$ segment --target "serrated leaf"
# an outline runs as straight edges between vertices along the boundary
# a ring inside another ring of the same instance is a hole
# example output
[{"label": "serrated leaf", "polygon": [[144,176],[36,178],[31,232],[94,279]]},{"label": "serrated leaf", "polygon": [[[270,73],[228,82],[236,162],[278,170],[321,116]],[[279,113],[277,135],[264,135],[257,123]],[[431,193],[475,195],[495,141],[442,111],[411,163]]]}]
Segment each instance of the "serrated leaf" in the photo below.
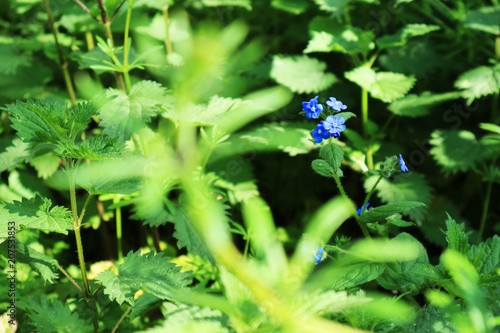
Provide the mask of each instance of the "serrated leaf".
[{"label": "serrated leaf", "polygon": [[150,81],[140,81],[132,86],[131,90],[129,95],[120,90],[110,88],[106,92],[106,98],[108,98],[100,108],[99,113],[101,120],[100,125],[104,128],[103,133],[113,137],[119,137],[120,140],[125,140],[145,126],[160,110],[159,105],[162,105],[168,101],[166,94],[166,89],[156,82]]},{"label": "serrated leaf", "polygon": [[352,71],[345,73],[345,77],[349,80],[357,84],[368,91],[372,97],[376,98],[388,103],[392,102],[397,99],[404,97],[413,86],[415,82],[415,78],[412,76],[406,76],[402,74],[389,72],[375,72],[373,69],[365,67],[358,67]]},{"label": "serrated leaf", "polygon": [[47,179],[48,177],[52,175],[56,172],[60,165],[60,158],[52,152],[49,152],[32,158],[28,163],[33,166],[37,172],[39,178]]},{"label": "serrated leaf", "polygon": [[379,38],[376,41],[377,47],[384,48],[396,46],[400,46],[405,44],[409,38],[424,35],[429,33],[440,29],[439,26],[434,25],[418,24],[407,24],[396,33],[392,35],[386,35]]},{"label": "serrated leaf", "polygon": [[306,11],[309,5],[309,1],[307,0],[272,0],[271,5],[272,7],[297,15],[301,14]]},{"label": "serrated leaf", "polygon": [[320,9],[331,13],[338,13],[342,11],[343,11],[344,7],[348,4],[350,0],[314,0],[314,2],[318,5]]},{"label": "serrated leaf", "polygon": [[311,165],[314,171],[322,176],[329,178],[334,178],[334,173],[331,166],[324,160],[322,159],[316,159],[312,161]]},{"label": "serrated leaf", "polygon": [[373,280],[380,276],[384,271],[384,267],[382,264],[370,263],[360,263],[338,268],[332,271],[328,283],[331,288],[338,291],[345,290],[358,286],[362,284]]},{"label": "serrated leaf", "polygon": [[105,135],[101,135],[96,137],[93,137],[78,144],[72,142],[64,141],[58,143],[56,153],[60,155],[76,159],[105,160],[124,157],[125,144],[116,137],[112,137]]},{"label": "serrated leaf", "polygon": [[276,82],[290,89],[291,91],[301,93],[316,93],[325,90],[335,83],[337,79],[334,74],[324,72],[327,64],[316,59],[305,56],[294,56],[290,57],[280,56],[274,56],[270,75]]},{"label": "serrated leaf", "polygon": [[[168,303],[163,303],[163,314],[166,319],[163,324],[163,331],[184,332],[207,332],[202,328],[206,327],[208,332],[229,333],[229,330],[225,327],[228,323],[227,317],[217,310],[213,310],[207,307],[201,308],[197,306],[191,306],[180,303],[176,304]],[[202,330],[194,331],[194,327]]]},{"label": "serrated leaf", "polygon": [[448,248],[456,251],[466,256],[469,254],[470,247],[469,240],[469,235],[465,231],[465,225],[463,224],[459,225],[456,221],[452,219],[450,215],[447,213],[448,218],[446,222],[447,229],[446,232],[446,240],[448,244]]},{"label": "serrated leaf", "polygon": [[27,307],[28,316],[32,322],[31,324],[36,327],[37,331],[51,333],[67,332],[82,333],[89,333],[94,332],[88,320],[82,320],[76,312],[72,313],[68,303],[66,304],[57,299],[53,299],[49,300],[46,296],[42,296],[40,299],[32,297],[28,298],[28,303]]},{"label": "serrated leaf", "polygon": [[0,172],[14,168],[19,163],[30,157],[31,155],[29,144],[24,142],[19,138],[15,138],[12,141],[12,145],[7,147],[4,152],[0,153]]},{"label": "serrated leaf", "polygon": [[251,1],[252,0],[201,0],[203,4],[204,5],[208,7],[229,6],[233,6],[242,7],[248,10],[252,10]]},{"label": "serrated leaf", "polygon": [[466,25],[472,29],[481,31],[486,32],[492,34],[496,36],[500,35],[500,30],[499,26],[500,18],[500,6],[481,6],[481,7],[471,12],[466,15]]},{"label": "serrated leaf", "polygon": [[[43,198],[37,194],[36,196],[28,200],[28,199],[23,198],[21,202],[15,201],[12,203],[7,203],[3,206],[8,212],[10,221],[16,222],[16,226],[23,226],[27,228],[32,228],[48,232],[56,232],[66,234],[68,234],[68,230],[71,230],[73,221],[71,218],[71,213],[67,208],[60,206],[56,206],[52,207],[51,199]],[[5,237],[4,235],[0,235],[1,238]]]},{"label": "serrated leaf", "polygon": [[23,262],[29,264],[33,270],[40,274],[45,282],[54,283],[54,280],[58,278],[57,260],[50,257],[18,241],[16,244],[17,258],[20,262]]},{"label": "serrated leaf", "polygon": [[423,203],[414,201],[404,201],[406,202],[401,202],[390,204],[385,205],[373,208],[365,212],[361,216],[362,221],[366,223],[371,223],[375,222],[380,221],[392,215],[399,213],[405,213],[419,207],[425,206]]},{"label": "serrated leaf", "polygon": [[176,290],[184,289],[190,281],[190,274],[180,272],[181,268],[172,263],[168,262],[170,258],[163,256],[163,253],[155,254],[152,252],[142,255],[138,251],[134,253],[130,251],[124,260],[123,264],[118,266],[118,276],[110,271],[104,271],[95,279],[104,286],[104,293],[108,295],[111,300],[116,300],[120,305],[125,301],[131,305],[134,305],[134,294],[141,289],[148,292],[161,299],[171,299]]},{"label": "serrated leaf", "polygon": [[500,238],[498,235],[494,235],[494,236],[481,243],[477,245],[472,245],[468,257],[473,264],[477,271],[481,275],[485,275],[498,274],[494,271],[500,269]]},{"label": "serrated leaf", "polygon": [[[484,148],[478,143],[474,134],[468,131],[448,130],[444,131],[438,130],[432,133],[430,143],[433,146],[430,151],[430,152],[439,166],[440,165],[445,173],[455,173],[459,171],[466,171],[473,167],[481,160]],[[463,157],[467,155],[467,159]]]},{"label": "serrated leaf", "polygon": [[462,96],[468,100],[470,104],[474,99],[496,93],[500,91],[500,64],[497,65],[489,67],[485,66],[481,66],[468,71],[462,74],[454,83],[455,87],[462,90]]},{"label": "serrated leaf", "polygon": [[420,95],[410,94],[400,99],[394,101],[387,107],[391,112],[397,115],[411,117],[411,118],[423,116],[430,114],[430,107],[435,105],[446,101],[460,98],[461,94],[458,92],[451,92],[439,94],[433,94],[429,92],[425,92]]},{"label": "serrated leaf", "polygon": [[339,145],[335,143],[331,143],[324,145],[320,150],[320,157],[324,160],[332,167],[334,172],[338,173],[341,163],[343,159],[343,152]]},{"label": "serrated leaf", "polygon": [[[411,174],[396,174],[392,182],[384,178],[382,179],[377,187],[377,196],[384,202],[390,204],[408,201],[418,201],[424,203],[425,205],[429,205],[432,199],[431,188],[428,184],[423,175],[413,172],[409,173]],[[421,223],[427,210],[425,207],[413,209],[409,214],[410,218],[414,219],[416,222]],[[371,176],[365,180],[365,190],[370,192],[370,190],[378,178],[377,176]]]}]

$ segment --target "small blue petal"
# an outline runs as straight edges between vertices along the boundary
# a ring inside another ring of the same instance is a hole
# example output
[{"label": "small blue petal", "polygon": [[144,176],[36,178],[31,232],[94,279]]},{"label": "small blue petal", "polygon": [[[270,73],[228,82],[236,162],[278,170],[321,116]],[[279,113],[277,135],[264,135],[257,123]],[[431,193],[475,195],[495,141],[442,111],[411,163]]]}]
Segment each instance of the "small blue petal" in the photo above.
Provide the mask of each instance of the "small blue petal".
[{"label": "small blue petal", "polygon": [[399,158],[400,168],[402,172],[408,172],[409,170],[405,163],[405,162],[401,154],[399,154]]},{"label": "small blue petal", "polygon": [[366,205],[366,206],[367,207],[363,206],[356,211],[359,216],[362,212],[363,210],[363,207],[365,207],[365,211],[367,210],[370,204],[369,201]]}]

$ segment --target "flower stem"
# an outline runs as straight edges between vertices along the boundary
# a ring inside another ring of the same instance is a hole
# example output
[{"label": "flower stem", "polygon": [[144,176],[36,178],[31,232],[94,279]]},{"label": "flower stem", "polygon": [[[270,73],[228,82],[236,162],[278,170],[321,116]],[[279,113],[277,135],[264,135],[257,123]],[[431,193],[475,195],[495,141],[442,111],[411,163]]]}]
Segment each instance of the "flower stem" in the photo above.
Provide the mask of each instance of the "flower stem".
[{"label": "flower stem", "polygon": [[[361,97],[362,117],[363,133],[366,140],[368,137],[368,90],[364,88],[363,87]],[[367,148],[366,156],[368,169],[373,171],[373,153],[370,146],[370,142],[369,141],[369,145]]]},{"label": "flower stem", "polygon": [[80,286],[77,283],[60,265],[56,262],[57,267],[76,287],[80,292],[83,296],[84,294],[84,293]]},{"label": "flower stem", "polygon": [[[109,40],[112,48],[114,49],[114,42],[112,34],[110,27],[111,22],[107,21],[104,23],[103,23],[105,30],[107,39]],[[115,77],[119,86],[121,90],[126,91],[122,73],[114,72],[115,73]]]},{"label": "flower stem", "polygon": [[371,238],[371,237],[367,229],[365,224],[364,224],[358,215],[356,211],[356,208],[349,199],[344,190],[339,177],[335,171],[333,171],[334,178],[337,186],[343,198],[351,202],[351,210],[365,237],[369,239]]},{"label": "flower stem", "polygon": [[129,94],[131,89],[131,83],[129,73],[128,63],[129,47],[130,49],[129,42],[129,31],[131,18],[132,8],[132,2],[129,1],[127,13],[126,20],[124,35],[124,57],[123,61],[124,73],[123,71],[125,81],[126,93]]},{"label": "flower stem", "polygon": [[486,196],[484,200],[483,207],[482,215],[480,223],[480,228],[478,234],[478,241],[481,242],[486,222],[488,209],[489,207],[490,199],[492,190],[493,182],[491,179],[488,183],[487,191],[486,192]]},{"label": "flower stem", "polygon": [[[121,207],[117,207],[115,211],[116,217],[116,232],[117,242],[118,260],[119,262],[123,262],[122,238],[122,224]],[[120,201],[120,198],[116,195],[113,199],[113,203],[117,205]]]},{"label": "flower stem", "polygon": [[166,38],[165,36],[165,43],[168,56],[169,55],[173,53],[172,45],[170,35],[169,21],[168,10],[168,5],[166,5],[162,7],[165,25]]},{"label": "flower stem", "polygon": [[370,191],[366,197],[362,207],[362,210],[360,215],[362,215],[365,210],[366,210],[366,206],[370,198],[373,194],[376,188],[383,177],[381,174],[375,183],[372,187]]}]

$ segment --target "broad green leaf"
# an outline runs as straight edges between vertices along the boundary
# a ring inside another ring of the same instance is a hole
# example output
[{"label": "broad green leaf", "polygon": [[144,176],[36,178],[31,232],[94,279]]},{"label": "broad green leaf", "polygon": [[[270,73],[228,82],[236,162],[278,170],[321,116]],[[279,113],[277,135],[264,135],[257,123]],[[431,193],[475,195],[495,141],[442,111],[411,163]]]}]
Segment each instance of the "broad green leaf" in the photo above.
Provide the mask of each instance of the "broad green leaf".
[{"label": "broad green leaf", "polygon": [[118,265],[118,275],[108,270],[100,273],[96,280],[104,286],[104,293],[108,295],[111,300],[116,300],[120,305],[125,301],[131,305],[134,305],[134,294],[141,289],[148,292],[161,299],[171,299],[176,291],[184,289],[189,284],[190,274],[180,272],[181,268],[172,263],[169,263],[169,257],[163,257],[163,253],[155,254],[151,252],[141,255],[139,250],[134,254],[131,250],[124,260],[123,264]]},{"label": "broad green leaf", "polygon": [[400,46],[405,44],[409,38],[424,35],[429,33],[440,29],[439,26],[434,25],[418,24],[408,24],[392,35],[386,35],[381,37],[376,40],[376,43],[379,48],[384,48],[396,46]]},{"label": "broad green leaf", "polygon": [[23,262],[29,264],[33,270],[40,274],[44,281],[45,282],[54,283],[54,280],[58,278],[57,260],[50,257],[18,241],[16,244],[17,258],[20,262]]},{"label": "broad green leaf", "polygon": [[29,149],[29,144],[25,143],[19,138],[14,138],[12,141],[12,145],[7,146],[4,152],[0,153],[0,172],[11,169],[17,166],[17,164],[23,161],[31,156],[31,153]]},{"label": "broad green leaf", "polygon": [[405,201],[407,202],[402,202],[385,205],[373,208],[363,213],[361,217],[362,221],[366,223],[370,223],[380,221],[392,215],[399,213],[405,213],[419,207],[425,206],[423,203],[414,201]]},{"label": "broad green leaf", "polygon": [[202,258],[206,258],[215,266],[215,261],[213,257],[202,240],[197,231],[193,226],[186,212],[184,212],[181,208],[177,208],[175,213],[172,217],[171,222],[174,222],[175,226],[175,231],[173,235],[178,241],[177,245],[179,249],[186,248],[190,254],[191,253],[196,254]]},{"label": "broad green leaf", "polygon": [[37,332],[58,333],[62,332],[87,333],[91,333],[93,330],[91,325],[87,318],[83,319],[75,312],[70,309],[70,305],[54,298],[50,299],[45,295],[39,298],[37,297],[28,297],[27,312],[28,316],[31,320],[31,324],[35,327]]},{"label": "broad green leaf", "polygon": [[500,238],[498,235],[494,235],[493,237],[486,240],[478,245],[472,245],[468,257],[473,264],[479,274],[483,276],[499,274],[495,273],[500,267]]},{"label": "broad green leaf", "polygon": [[78,145],[72,142],[65,141],[61,142],[57,145],[56,153],[60,155],[76,159],[104,160],[124,157],[125,144],[116,137],[112,137],[105,135],[102,135],[88,139],[82,142]]},{"label": "broad green leaf", "polygon": [[334,178],[334,173],[331,166],[324,160],[322,159],[316,159],[312,161],[311,165],[314,171],[322,176],[329,178]]},{"label": "broad green leaf", "polygon": [[135,318],[146,314],[146,313],[154,308],[157,308],[163,301],[157,297],[149,293],[145,293],[136,300],[132,309],[132,310],[128,316],[131,320]]},{"label": "broad green leaf", "polygon": [[393,113],[397,115],[411,117],[411,118],[423,116],[430,114],[430,107],[435,105],[446,101],[460,98],[460,92],[451,92],[439,94],[433,94],[429,92],[425,92],[420,95],[410,94],[400,99],[395,100],[389,105],[388,109]]},{"label": "broad green leaf", "polygon": [[33,166],[36,170],[39,178],[47,179],[47,178],[55,173],[59,167],[61,163],[60,158],[52,152],[48,152],[37,156],[32,158],[28,163]]},{"label": "broad green leaf", "polygon": [[345,6],[349,3],[350,0],[314,0],[314,2],[318,5],[320,9],[331,13],[339,14],[343,11]]},{"label": "broad green leaf", "polygon": [[201,0],[204,5],[208,7],[229,6],[243,7],[247,10],[252,10],[251,1],[252,0]]},{"label": "broad green leaf", "polygon": [[419,333],[423,332],[432,333],[457,333],[455,326],[450,318],[450,315],[443,309],[431,304],[430,305],[426,305],[418,311],[416,321],[404,328],[404,332],[413,333]]},{"label": "broad green leaf", "polygon": [[487,7],[482,5],[481,7],[467,14],[466,19],[466,25],[472,29],[481,31],[492,34],[496,36],[500,35],[500,30],[499,26],[500,18],[500,6],[493,6]]},{"label": "broad green leaf", "polygon": [[307,0],[272,0],[271,5],[272,7],[297,15],[301,14],[306,11],[309,5],[309,1]]},{"label": "broad green leaf", "polygon": [[[430,204],[432,199],[431,188],[428,184],[423,175],[415,172],[412,172],[408,174],[396,174],[392,182],[386,179],[382,179],[377,187],[377,195],[382,201],[390,204],[408,201],[419,201],[426,205]],[[417,223],[421,223],[427,210],[426,208],[422,207],[412,210],[409,214],[410,218],[414,219]],[[379,176],[371,176],[365,180],[365,190],[370,191]]]},{"label": "broad green leaf", "polygon": [[[72,224],[71,213],[67,208],[60,206],[56,206],[52,207],[52,201],[37,195],[29,200],[24,198],[23,198],[21,202],[15,201],[12,203],[7,203],[3,206],[8,212],[10,221],[15,222],[17,226],[23,226],[27,228],[32,228],[48,232],[56,232],[66,234],[72,229]],[[5,237],[4,235],[0,235],[0,237]]]},{"label": "broad green leaf", "polygon": [[113,137],[119,137],[120,140],[128,140],[132,134],[137,133],[141,128],[145,127],[160,110],[159,106],[168,102],[165,89],[159,83],[151,81],[141,81],[133,85],[129,95],[125,94],[123,91],[111,88],[107,90],[106,95],[108,99],[99,109],[99,115],[101,119],[100,125],[104,128],[103,133]]},{"label": "broad green leaf", "polygon": [[460,223],[460,225],[447,214],[448,218],[446,222],[447,229],[446,232],[446,240],[448,244],[448,248],[456,251],[466,256],[468,256],[470,248],[469,239],[469,235],[465,231],[465,225]]},{"label": "broad green leaf", "polygon": [[325,72],[326,67],[326,63],[320,61],[314,58],[303,56],[293,56],[289,57],[281,56],[274,56],[270,76],[278,83],[289,88],[292,92],[305,93],[316,93],[325,90],[335,83],[337,79],[334,74]]},{"label": "broad green leaf", "polygon": [[365,67],[359,67],[345,74],[347,79],[357,84],[368,91],[372,96],[385,102],[390,103],[399,98],[403,98],[413,86],[415,82],[415,78],[411,76],[406,76],[402,74],[389,72],[375,72],[373,69]]},{"label": "broad green leaf", "polygon": [[324,160],[332,167],[334,172],[338,174],[343,158],[343,152],[339,145],[335,143],[331,143],[324,145],[320,150],[320,157]]},{"label": "broad green leaf", "polygon": [[485,66],[481,66],[470,70],[462,74],[455,82],[455,87],[462,90],[462,96],[467,99],[469,105],[474,99],[496,93],[500,91],[500,64],[497,65],[489,67]]},{"label": "broad green leaf", "polygon": [[[382,264],[374,263],[360,263],[356,264],[333,268],[327,268],[329,277],[326,279],[325,283],[334,290],[340,291],[341,290],[347,290],[373,280],[380,276],[384,271],[384,267]],[[328,247],[324,248],[328,250]]]},{"label": "broad green leaf", "polygon": [[482,158],[484,148],[477,142],[475,135],[471,132],[463,130],[460,131],[456,130],[437,130],[432,133],[430,143],[432,146],[430,153],[438,164],[446,174],[455,173],[459,171],[467,171],[476,165]]}]

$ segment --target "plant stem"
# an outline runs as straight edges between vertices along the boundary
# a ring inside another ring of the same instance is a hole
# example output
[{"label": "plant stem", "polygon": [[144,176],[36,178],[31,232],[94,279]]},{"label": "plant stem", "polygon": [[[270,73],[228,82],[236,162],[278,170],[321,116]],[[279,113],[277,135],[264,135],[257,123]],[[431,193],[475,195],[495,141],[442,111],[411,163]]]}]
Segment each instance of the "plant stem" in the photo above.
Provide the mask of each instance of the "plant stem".
[{"label": "plant stem", "polygon": [[374,192],[379,183],[383,177],[381,174],[373,186],[365,199],[364,204],[363,202],[362,210],[360,215],[362,215],[366,209],[366,206],[370,198]]},{"label": "plant stem", "polygon": [[166,5],[162,7],[163,15],[164,16],[165,28],[166,35],[165,42],[167,53],[169,55],[173,53],[173,50],[170,35],[169,23],[168,8],[170,6]]},{"label": "plant stem", "polygon": [[484,199],[482,215],[480,223],[480,228],[478,234],[478,241],[481,242],[486,222],[488,209],[489,207],[490,200],[492,189],[493,184],[493,180],[488,181],[488,185],[486,193],[486,198]]},{"label": "plant stem", "polygon": [[[104,23],[103,23],[105,30],[107,39],[109,40],[112,48],[114,49],[114,42],[112,34],[110,27],[111,22],[107,21]],[[126,91],[125,86],[123,79],[123,75],[121,73],[115,72],[115,77],[117,81],[120,88],[121,89],[124,91]]]},{"label": "plant stem", "polygon": [[126,316],[131,312],[132,308],[130,307],[128,307],[128,308],[125,312],[121,317],[117,323],[114,327],[111,333],[115,333],[121,323]]},{"label": "plant stem", "polygon": [[[363,133],[366,140],[368,137],[368,90],[364,88],[362,90],[361,100],[362,104],[362,117]],[[367,160],[367,165],[369,170],[373,170],[373,153],[370,146],[370,141],[369,143],[368,141],[369,145],[367,148],[366,156]]]},{"label": "plant stem", "polygon": [[130,49],[129,42],[129,31],[131,18],[132,8],[132,4],[129,0],[128,6],[124,35],[124,57],[123,61],[125,84],[126,89],[126,93],[129,94],[131,89],[131,85],[129,73],[128,63],[129,47]]},{"label": "plant stem", "polygon": [[59,64],[63,73],[64,78],[68,93],[73,104],[77,103],[74,90],[70,75],[69,74],[66,61],[65,61],[63,53],[60,45],[58,41],[57,32],[54,25],[54,21],[52,13],[49,2],[49,0],[44,0],[44,4],[48,15],[48,20],[49,26],[54,37],[55,44],[58,56]]},{"label": "plant stem", "polygon": [[56,264],[58,268],[76,287],[82,294],[83,296],[84,294],[84,293],[80,286],[77,283],[63,268],[58,264],[60,263],[56,263]]},{"label": "plant stem", "polygon": [[[116,234],[117,240],[118,260],[119,262],[123,262],[122,238],[122,224],[121,211],[121,207],[117,207],[115,211],[116,217]],[[121,197],[115,196],[112,203],[116,204],[120,202],[120,198]]]},{"label": "plant stem", "polygon": [[370,239],[371,237],[367,229],[365,224],[362,221],[358,215],[356,211],[356,208],[349,199],[344,190],[342,185],[340,181],[340,179],[335,171],[333,171],[334,178],[338,188],[343,198],[351,202],[351,209],[355,218],[361,229],[363,233],[366,238]]}]

